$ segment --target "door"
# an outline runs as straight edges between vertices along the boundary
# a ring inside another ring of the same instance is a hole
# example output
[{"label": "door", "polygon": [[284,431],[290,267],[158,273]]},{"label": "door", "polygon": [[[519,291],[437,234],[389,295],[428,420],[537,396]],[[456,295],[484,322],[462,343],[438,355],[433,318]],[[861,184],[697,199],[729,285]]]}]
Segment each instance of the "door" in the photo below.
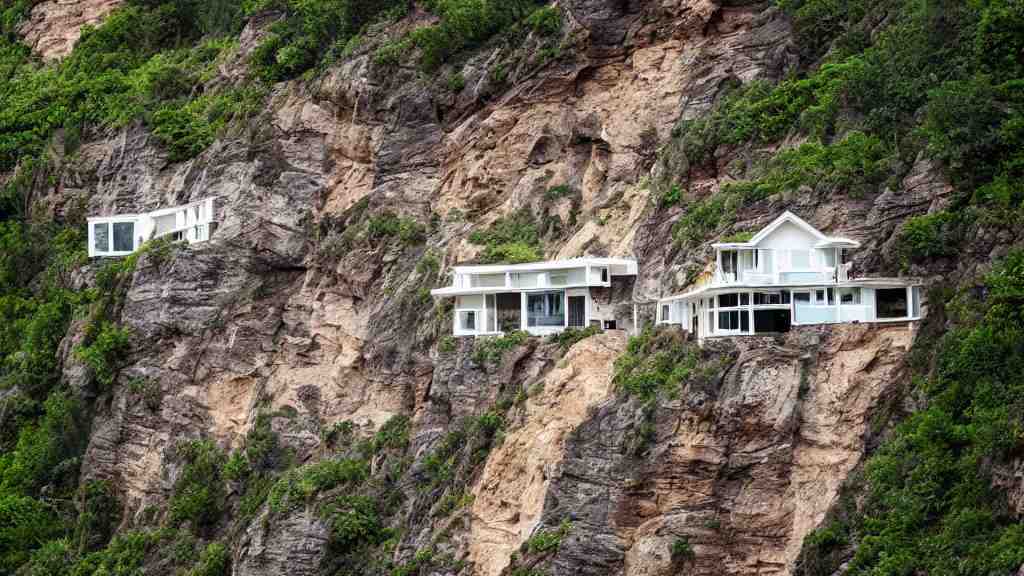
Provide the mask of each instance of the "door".
[{"label": "door", "polygon": [[568,325],[572,328],[583,328],[586,324],[586,296],[570,296],[568,299]]}]

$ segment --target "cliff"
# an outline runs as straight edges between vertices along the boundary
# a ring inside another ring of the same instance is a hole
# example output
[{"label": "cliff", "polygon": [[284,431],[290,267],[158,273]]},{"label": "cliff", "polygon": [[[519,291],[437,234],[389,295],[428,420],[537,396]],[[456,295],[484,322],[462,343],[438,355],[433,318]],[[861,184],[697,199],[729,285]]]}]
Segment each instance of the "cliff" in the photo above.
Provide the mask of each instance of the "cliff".
[{"label": "cliff", "polygon": [[[42,428],[43,401],[54,389],[82,403],[80,447],[54,458],[73,473],[26,488],[20,498],[72,495],[58,516],[70,525],[3,559],[26,574],[132,565],[153,574],[424,574],[474,576],[842,573],[871,541],[848,502],[864,499],[866,462],[900,435],[896,424],[933,403],[918,381],[938,375],[940,340],[983,315],[963,302],[1021,239],[1019,209],[972,200],[969,192],[1001,176],[966,179],[953,160],[920,143],[916,116],[875,110],[857,90],[827,94],[839,56],[880,50],[893,23],[880,13],[829,15],[835,27],[815,38],[800,6],[762,2],[565,0],[557,3],[558,28],[535,23],[466,43],[435,68],[425,67],[431,44],[401,44],[411,30],[455,19],[433,3],[413,4],[364,26],[314,66],[282,72],[288,48],[266,57],[267,46],[292,36],[293,3],[268,3],[218,32],[182,40],[177,53],[160,52],[100,94],[123,94],[126,103],[81,115],[50,127],[34,164],[4,148],[4,182],[28,208],[16,217],[40,225],[81,227],[81,214],[134,213],[215,196],[219,222],[212,242],[187,246],[159,242],[120,264],[75,260],[62,275],[61,288],[83,296],[69,305],[55,345],[53,377],[41,393],[10,378],[3,393],[5,411],[23,396],[38,404],[23,420],[3,419],[5,451],[18,453],[20,425]],[[785,335],[693,344],[671,330],[647,331],[632,342],[620,331],[562,339],[507,337],[492,342],[450,338],[451,308],[429,296],[453,264],[481,259],[491,247],[472,233],[515,226],[516,238],[539,257],[634,256],[641,263],[633,299],[644,304],[685,287],[704,264],[714,241],[764,225],[787,208],[823,230],[862,241],[854,263],[859,270],[922,276],[929,287],[926,324],[802,327]],[[22,64],[70,75],[77,53],[111,43],[103,27],[72,52],[83,25],[100,23],[120,2],[36,2],[16,30],[26,45],[51,64]],[[693,368],[677,381],[640,395],[623,385],[623,357],[646,363],[662,354]],[[1019,463],[1009,448],[984,483],[998,501],[1020,502]],[[844,538],[822,548],[821,530],[842,521]],[[821,130],[802,111],[826,106],[832,115]],[[161,24],[184,17],[190,3],[170,3]],[[994,514],[991,527],[1015,526],[1017,512]],[[923,227],[934,249],[922,252],[913,233]],[[103,523],[89,505],[110,501]]]}]

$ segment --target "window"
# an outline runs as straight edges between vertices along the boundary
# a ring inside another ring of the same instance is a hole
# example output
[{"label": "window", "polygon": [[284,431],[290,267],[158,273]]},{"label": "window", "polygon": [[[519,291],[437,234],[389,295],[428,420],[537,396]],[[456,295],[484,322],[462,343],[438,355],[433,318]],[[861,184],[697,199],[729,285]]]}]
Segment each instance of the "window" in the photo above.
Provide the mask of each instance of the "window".
[{"label": "window", "polygon": [[749,321],[747,311],[720,311],[718,314],[718,329],[724,331],[749,331]]},{"label": "window", "polygon": [[795,292],[793,295],[793,299],[797,305],[809,305],[811,301],[811,294],[808,292]]},{"label": "window", "polygon": [[553,272],[550,276],[550,284],[554,286],[565,286],[568,282],[568,272]]},{"label": "window", "polygon": [[528,327],[565,327],[564,292],[548,292],[529,294],[527,303],[528,315]]},{"label": "window", "polygon": [[853,288],[840,288],[839,293],[840,303],[844,305],[859,305],[861,302],[861,290],[858,286]]},{"label": "window", "polygon": [[734,293],[730,293],[728,294],[723,294],[718,296],[718,308],[729,308],[738,306],[738,294]]},{"label": "window", "polygon": [[93,225],[94,243],[94,248],[96,252],[110,252],[110,237],[109,233],[110,225],[109,223],[98,223]]},{"label": "window", "polygon": [[459,320],[460,330],[465,331],[476,331],[476,311],[459,311]]},{"label": "window", "polygon": [[835,304],[835,290],[832,288],[828,288],[827,291],[827,304],[831,306]]},{"label": "window", "polygon": [[667,322],[670,320],[669,309],[669,305],[661,305],[661,318],[662,322]]},{"label": "window", "polygon": [[487,330],[489,332],[497,332],[497,315],[496,298],[494,294],[485,295],[486,318]]},{"label": "window", "polygon": [[737,251],[724,251],[721,253],[723,273],[734,273],[737,268]]},{"label": "window", "polygon": [[113,251],[118,252],[130,252],[134,250],[134,222],[115,222],[113,225]]},{"label": "window", "polygon": [[608,283],[609,281],[609,272],[608,268],[602,268],[601,271],[601,282],[604,283]]},{"label": "window", "polygon": [[743,306],[748,306],[749,304],[749,294],[747,293],[741,293],[740,296],[740,305]]},{"label": "window", "polygon": [[892,319],[897,318],[905,318],[909,316],[908,297],[908,290],[905,288],[895,288],[891,289],[880,289],[876,290],[876,314],[878,318]]},{"label": "window", "polygon": [[772,292],[768,293],[762,292],[755,292],[753,300],[754,305],[783,305],[789,303],[789,292]]},{"label": "window", "polygon": [[819,289],[815,291],[816,304],[820,305],[824,305],[826,302],[826,291],[823,289]]}]

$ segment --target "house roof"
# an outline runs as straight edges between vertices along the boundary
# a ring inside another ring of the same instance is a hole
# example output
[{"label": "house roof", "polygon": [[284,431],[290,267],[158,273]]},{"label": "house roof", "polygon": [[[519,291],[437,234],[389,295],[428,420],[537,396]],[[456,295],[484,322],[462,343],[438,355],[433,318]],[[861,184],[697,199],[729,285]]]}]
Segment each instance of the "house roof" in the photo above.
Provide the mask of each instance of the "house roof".
[{"label": "house roof", "polygon": [[147,212],[139,213],[117,214],[106,216],[93,216],[87,217],[87,221],[100,221],[117,219],[122,220],[136,219],[142,217],[149,217],[153,218],[167,215],[202,204],[210,200],[214,200],[218,197],[209,197],[172,207],[160,208]]},{"label": "house roof", "polygon": [[631,259],[596,257],[582,257],[578,258],[517,264],[473,265],[453,267],[454,272],[461,274],[491,274],[509,272],[539,271],[568,268],[579,268],[587,266],[603,267],[608,266],[612,275],[637,275],[637,262]]},{"label": "house roof", "polygon": [[785,223],[791,223],[812,235],[817,240],[815,248],[846,247],[855,248],[860,246],[859,242],[846,238],[827,236],[809,223],[787,210],[762,229],[746,242],[717,243],[712,246],[717,249],[731,249],[754,248],[777,229]]}]

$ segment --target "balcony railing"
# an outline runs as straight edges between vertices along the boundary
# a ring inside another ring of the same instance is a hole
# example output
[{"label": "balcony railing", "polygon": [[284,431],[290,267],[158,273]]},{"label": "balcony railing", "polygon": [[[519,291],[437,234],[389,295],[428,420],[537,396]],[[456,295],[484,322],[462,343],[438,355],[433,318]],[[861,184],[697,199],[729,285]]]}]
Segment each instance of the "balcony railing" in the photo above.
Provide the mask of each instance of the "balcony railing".
[{"label": "balcony railing", "polygon": [[846,281],[847,269],[841,267],[838,269],[830,268],[822,270],[784,270],[773,273],[750,270],[745,270],[726,272],[719,266],[714,273],[714,284],[729,285],[736,284],[768,286],[786,284],[831,284]]}]

